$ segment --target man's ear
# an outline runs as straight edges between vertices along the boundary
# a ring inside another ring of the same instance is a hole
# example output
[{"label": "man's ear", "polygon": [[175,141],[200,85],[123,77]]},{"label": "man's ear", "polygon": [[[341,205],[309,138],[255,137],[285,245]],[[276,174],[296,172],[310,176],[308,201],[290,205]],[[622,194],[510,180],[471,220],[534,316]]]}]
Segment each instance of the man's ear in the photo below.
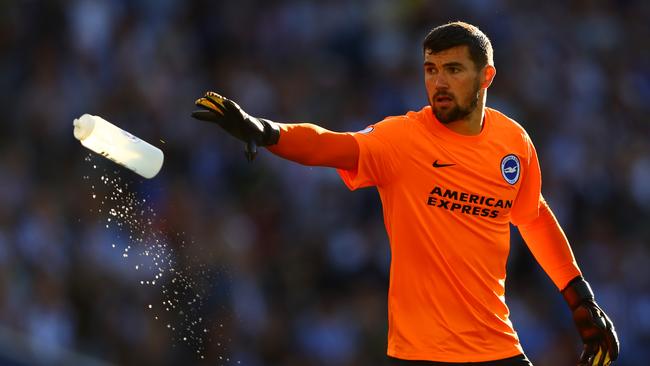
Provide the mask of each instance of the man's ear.
[{"label": "man's ear", "polygon": [[482,73],[482,79],[481,88],[487,89],[491,84],[496,74],[496,69],[494,66],[490,65],[486,65],[483,70]]}]

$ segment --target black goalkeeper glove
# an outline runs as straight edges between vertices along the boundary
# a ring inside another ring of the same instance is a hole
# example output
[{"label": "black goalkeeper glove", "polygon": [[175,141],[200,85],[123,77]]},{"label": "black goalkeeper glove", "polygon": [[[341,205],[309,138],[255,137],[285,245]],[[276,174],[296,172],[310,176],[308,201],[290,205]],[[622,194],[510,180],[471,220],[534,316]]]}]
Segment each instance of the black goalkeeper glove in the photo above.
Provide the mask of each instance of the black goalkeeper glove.
[{"label": "black goalkeeper glove", "polygon": [[201,120],[216,123],[234,137],[246,143],[245,153],[248,160],[252,161],[255,157],[257,153],[257,146],[267,146],[276,144],[280,136],[280,130],[276,123],[268,120],[254,117],[249,115],[244,111],[234,102],[214,92],[207,92],[203,97],[196,100],[195,105],[203,109],[192,112],[192,117]]},{"label": "black goalkeeper glove", "polygon": [[611,362],[617,359],[619,352],[619,343],[615,329],[610,319],[596,303],[594,299],[594,295],[588,283],[580,276],[570,281],[566,288],[561,292],[572,311],[574,321],[584,344],[582,353],[578,362],[578,366],[606,366],[611,364]]}]

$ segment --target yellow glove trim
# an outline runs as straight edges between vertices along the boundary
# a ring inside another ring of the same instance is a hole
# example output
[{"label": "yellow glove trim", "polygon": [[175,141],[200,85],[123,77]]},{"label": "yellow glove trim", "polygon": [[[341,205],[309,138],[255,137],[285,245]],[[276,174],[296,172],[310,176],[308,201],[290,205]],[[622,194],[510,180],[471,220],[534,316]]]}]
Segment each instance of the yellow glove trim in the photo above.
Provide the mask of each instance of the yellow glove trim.
[{"label": "yellow glove trim", "polygon": [[195,104],[198,106],[201,106],[218,113],[222,115],[224,115],[223,109],[225,109],[225,106],[223,105],[223,101],[214,101],[213,99],[209,99],[204,97],[196,100]]}]

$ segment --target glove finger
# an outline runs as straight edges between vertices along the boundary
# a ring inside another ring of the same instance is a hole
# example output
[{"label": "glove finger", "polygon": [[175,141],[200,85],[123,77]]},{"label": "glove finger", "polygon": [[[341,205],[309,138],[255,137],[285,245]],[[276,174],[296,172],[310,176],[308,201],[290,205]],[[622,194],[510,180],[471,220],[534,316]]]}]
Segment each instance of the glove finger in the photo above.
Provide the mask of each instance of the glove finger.
[{"label": "glove finger", "polygon": [[211,91],[207,91],[204,96],[207,97],[214,97],[224,99],[226,98],[215,92]]},{"label": "glove finger", "polygon": [[606,351],[604,356],[602,364],[603,366],[607,366],[611,365],[612,361],[611,357],[610,356],[610,352],[608,351]]},{"label": "glove finger", "polygon": [[230,101],[226,98],[216,93],[212,92],[207,92],[204,97],[203,99],[207,99],[208,100],[214,105],[219,107],[222,111],[226,111],[226,102]]},{"label": "glove finger", "polygon": [[608,326],[604,333],[604,345],[606,349],[610,355],[612,360],[616,360],[618,358],[619,350],[619,344],[617,335],[615,330],[611,322],[608,318]]},{"label": "glove finger", "polygon": [[591,360],[590,366],[591,365],[596,366],[602,366],[603,364],[605,354],[604,347],[600,346],[598,346],[595,354]]},{"label": "glove finger", "polygon": [[204,97],[200,98],[195,101],[195,105],[209,110],[219,114],[224,115],[225,106],[224,108],[223,103],[223,102],[219,103],[208,98]]},{"label": "glove finger", "polygon": [[196,119],[202,120],[203,121],[214,122],[218,122],[219,118],[219,116],[212,111],[210,110],[197,110],[192,112],[191,116]]},{"label": "glove finger", "polygon": [[613,352],[617,352],[617,347],[616,349],[612,348],[612,345],[610,344],[610,340],[606,335],[605,338],[601,343],[602,343],[601,347],[603,351],[603,355],[602,364],[603,366],[607,366],[611,364],[616,358]]},{"label": "glove finger", "polygon": [[247,115],[246,114],[237,103],[233,101],[214,92],[207,92],[204,98],[211,100],[213,104],[220,106],[224,113],[231,112],[239,113],[243,116]]},{"label": "glove finger", "polygon": [[593,362],[591,362],[597,351],[597,345],[593,343],[589,343],[584,345],[583,350],[579,359],[578,366],[591,366]]}]

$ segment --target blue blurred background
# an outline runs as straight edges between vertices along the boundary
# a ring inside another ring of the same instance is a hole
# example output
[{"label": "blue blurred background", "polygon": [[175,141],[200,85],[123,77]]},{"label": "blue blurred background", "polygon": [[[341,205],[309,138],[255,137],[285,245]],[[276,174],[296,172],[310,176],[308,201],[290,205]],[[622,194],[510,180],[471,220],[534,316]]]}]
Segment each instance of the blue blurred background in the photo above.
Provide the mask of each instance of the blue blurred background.
[{"label": "blue blurred background", "polygon": [[[305,167],[281,160],[264,150],[253,164],[246,164],[240,144],[215,127],[190,119],[194,100],[210,89],[237,100],[249,113],[279,121],[310,121],[336,131],[356,131],[387,116],[421,108],[426,102],[421,73],[421,41],[432,27],[455,19],[477,24],[492,39],[498,74],[488,94],[488,105],[504,111],[526,127],[539,151],[543,175],[543,191],[567,233],[582,270],[617,327],[623,351],[618,365],[643,365],[650,359],[650,50],[650,2],[639,0],[517,1],[513,0],[405,1],[262,1],[84,0],[54,1],[0,0],[0,365],[385,365],[386,311],[389,251],[376,190],[348,191],[332,169]],[[111,244],[120,240],[105,225],[96,200],[90,198],[96,174],[91,165],[129,181],[135,195],[148,199],[157,214],[156,227],[184,270],[199,281],[207,300],[198,311],[210,329],[202,360],[193,347],[165,328],[165,313],[156,319],[146,305],[164,300],[159,287],[142,287],[133,268]],[[562,299],[517,235],[513,234],[506,298],[525,349],[535,365],[572,365],[579,352],[579,339]],[[72,120],[85,112],[98,115],[161,147],[167,156],[163,170],[154,180],[146,181],[96,156],[87,163],[88,152],[72,137]]]}]

